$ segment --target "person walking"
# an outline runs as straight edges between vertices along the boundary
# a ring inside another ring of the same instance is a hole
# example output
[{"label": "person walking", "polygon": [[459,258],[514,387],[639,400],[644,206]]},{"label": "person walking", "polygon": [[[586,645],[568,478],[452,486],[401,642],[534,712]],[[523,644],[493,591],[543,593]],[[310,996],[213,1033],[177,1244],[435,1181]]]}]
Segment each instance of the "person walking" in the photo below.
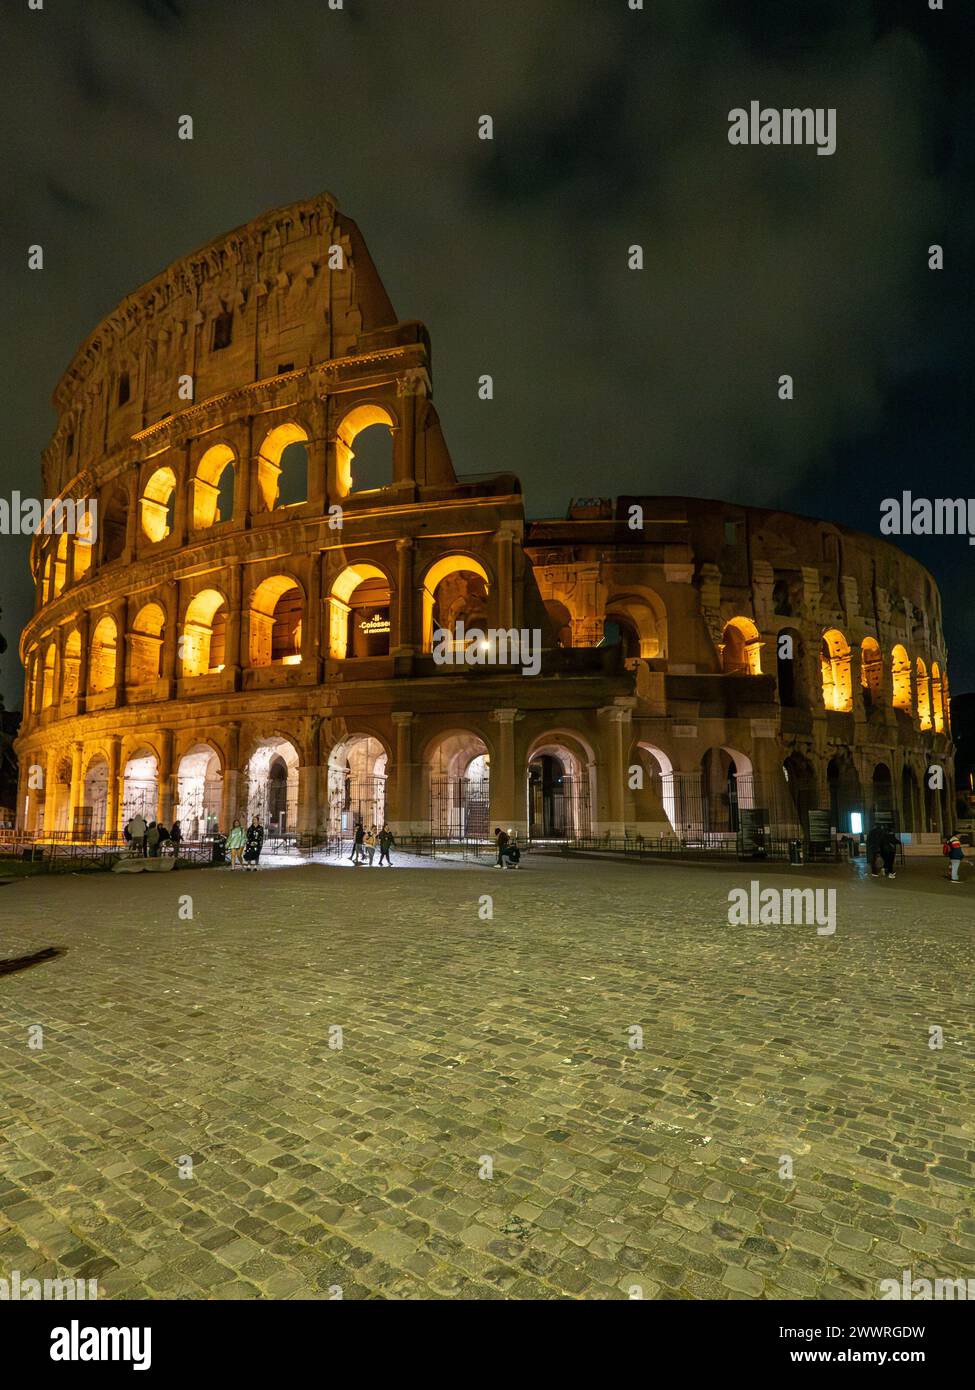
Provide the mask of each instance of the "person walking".
[{"label": "person walking", "polygon": [[958,836],[953,834],[948,841],[948,856],[950,867],[950,881],[955,882],[960,882],[960,867],[965,857],[963,847]]},{"label": "person walking", "polygon": [[883,861],[882,857],[883,827],[875,823],[871,828],[866,837],[866,857],[871,876],[879,877]]},{"label": "person walking", "polygon": [[495,827],[494,834],[497,850],[497,859],[495,867],[504,868],[504,864],[505,850],[509,842],[509,837],[506,831],[499,827]]},{"label": "person walking", "polygon": [[883,865],[884,876],[890,879],[896,879],[896,874],[894,867],[897,853],[900,847],[900,840],[891,828],[885,828],[881,842],[880,849]]},{"label": "person walking", "polygon": [[264,830],[259,819],[255,814],[246,834],[247,849],[244,857],[246,869],[256,871],[259,867],[259,860],[264,841]]},{"label": "person walking", "polygon": [[242,864],[242,855],[246,842],[245,832],[240,823],[239,819],[235,819],[227,841],[227,847],[231,852],[231,870]]},{"label": "person walking", "polygon": [[385,859],[387,865],[392,867],[390,855],[390,849],[395,842],[394,835],[385,823],[378,835],[378,842],[380,850],[379,866],[381,867]]},{"label": "person walking", "polygon": [[358,866],[360,861],[360,854],[362,853],[364,838],[364,830],[361,822],[356,825],[353,841],[353,848],[352,853],[349,857],[354,866]]},{"label": "person walking", "polygon": [[148,824],[146,835],[146,839],[147,853],[149,857],[159,857],[160,835],[160,826],[154,821]]},{"label": "person walking", "polygon": [[146,842],[147,826],[144,818],[141,813],[136,813],[129,823],[129,827],[132,845],[137,855],[146,856]]},{"label": "person walking", "polygon": [[377,833],[376,828],[373,824],[365,834],[364,839],[364,844],[369,866],[373,866],[377,840]]},{"label": "person walking", "polygon": [[169,834],[169,838],[173,848],[174,857],[178,857],[182,836],[181,826],[179,821],[175,819]]}]

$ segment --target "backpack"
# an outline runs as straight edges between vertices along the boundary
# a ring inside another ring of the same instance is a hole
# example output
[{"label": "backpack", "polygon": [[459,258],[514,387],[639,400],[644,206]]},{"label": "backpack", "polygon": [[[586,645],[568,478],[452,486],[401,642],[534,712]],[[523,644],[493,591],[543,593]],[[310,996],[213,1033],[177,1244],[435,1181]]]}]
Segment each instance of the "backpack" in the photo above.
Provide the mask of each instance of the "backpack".
[{"label": "backpack", "polygon": [[944,840],[942,848],[942,852],[944,856],[948,856],[950,853],[950,843],[948,840]]}]

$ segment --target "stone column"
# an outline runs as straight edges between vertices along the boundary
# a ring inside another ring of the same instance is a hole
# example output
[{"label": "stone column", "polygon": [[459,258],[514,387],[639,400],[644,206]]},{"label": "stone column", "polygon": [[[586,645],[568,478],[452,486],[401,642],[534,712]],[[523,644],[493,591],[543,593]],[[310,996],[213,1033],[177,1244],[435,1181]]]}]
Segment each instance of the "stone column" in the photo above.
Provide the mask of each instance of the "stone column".
[{"label": "stone column", "polygon": [[180,598],[178,581],[170,580],[164,585],[166,616],[162,651],[161,676],[168,683],[167,698],[173,698],[173,684],[181,673],[179,659],[179,604]]},{"label": "stone column", "polygon": [[77,625],[80,639],[80,645],[78,679],[78,688],[79,712],[84,711],[86,698],[88,693],[88,682],[90,651],[90,617],[86,609],[79,616]]},{"label": "stone column", "polygon": [[224,664],[225,670],[233,673],[235,689],[239,689],[242,645],[242,628],[243,624],[242,603],[242,574],[240,565],[234,563],[229,570],[228,601],[228,610]]},{"label": "stone column", "polygon": [[53,747],[48,750],[45,768],[45,795],[43,829],[43,834],[47,837],[51,836],[55,829],[57,790],[57,765],[58,757],[57,750]]},{"label": "stone column", "polygon": [[391,649],[394,655],[410,654],[415,650],[415,613],[416,603],[413,586],[414,555],[415,543],[411,537],[397,539],[397,580],[396,645]]},{"label": "stone column", "polygon": [[318,786],[320,769],[317,765],[301,762],[298,772],[298,799],[297,828],[299,835],[313,835],[318,828]]},{"label": "stone column", "polygon": [[520,717],[517,708],[500,708],[493,711],[491,718],[498,724],[497,751],[490,770],[491,830],[495,824],[505,829],[512,829],[523,835],[527,833],[526,806],[518,797],[519,771],[516,765],[514,730],[515,721]]},{"label": "stone column", "polygon": [[600,766],[606,769],[608,780],[608,800],[609,822],[601,827],[602,832],[608,831],[612,836],[622,836],[625,832],[624,724],[629,725],[630,710],[617,706],[602,708],[599,713],[604,724],[602,758]]},{"label": "stone column", "polygon": [[227,835],[238,812],[238,802],[240,795],[241,774],[239,770],[239,743],[240,725],[236,722],[232,722],[227,725],[225,742],[226,756],[223,778],[220,831]]},{"label": "stone column", "polygon": [[395,836],[407,835],[412,832],[413,824],[412,786],[413,780],[412,745],[412,729],[414,714],[409,711],[393,711],[391,716],[396,732],[396,752],[391,789],[387,786],[388,794],[386,812],[386,820]]},{"label": "stone column", "polygon": [[71,780],[70,789],[70,831],[73,838],[77,836],[81,810],[84,804],[83,755],[84,749],[82,741],[76,741],[72,748]]},{"label": "stone column", "polygon": [[135,557],[140,527],[139,484],[141,469],[137,466],[128,479],[127,492],[126,533],[122,562],[125,565],[131,564]]},{"label": "stone column", "polygon": [[170,535],[176,537],[180,548],[185,547],[187,540],[188,518],[193,490],[191,463],[190,459],[191,445],[187,444],[184,449],[182,466],[177,473],[175,501],[173,511],[173,525]]},{"label": "stone column", "polygon": [[305,611],[303,616],[301,654],[302,658],[303,680],[316,684],[320,682],[321,662],[320,648],[321,630],[321,579],[322,557],[318,552],[311,557],[309,572]]},{"label": "stone column", "polygon": [[107,839],[115,839],[119,833],[120,800],[122,791],[120,773],[120,736],[114,735],[109,738],[106,818],[105,835]]},{"label": "stone column", "polygon": [[167,829],[171,827],[174,807],[173,732],[169,729],[161,729],[158,735],[159,758],[157,772],[157,821],[161,822]]},{"label": "stone column", "polygon": [[496,534],[496,565],[497,587],[496,607],[497,623],[500,628],[507,629],[513,627],[512,578],[512,536],[510,531],[501,528]]}]

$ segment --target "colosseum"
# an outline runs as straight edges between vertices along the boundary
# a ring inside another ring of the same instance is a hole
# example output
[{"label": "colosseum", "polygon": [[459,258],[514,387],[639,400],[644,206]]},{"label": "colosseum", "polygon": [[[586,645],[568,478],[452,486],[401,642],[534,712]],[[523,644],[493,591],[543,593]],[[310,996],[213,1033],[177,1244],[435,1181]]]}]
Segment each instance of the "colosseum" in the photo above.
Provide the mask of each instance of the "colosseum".
[{"label": "colosseum", "polygon": [[[923,845],[947,828],[953,802],[946,662],[938,589],[928,571],[885,541],[795,515],[696,499],[643,496],[573,501],[564,520],[529,521],[514,473],[456,475],[432,400],[431,344],[421,323],[398,321],[357,226],[325,195],[270,212],[181,260],[124,300],[84,342],[54,393],[58,424],[42,460],[45,498],[78,506],[80,528],[36,534],[31,556],[38,604],[20,642],[27,687],[19,741],[18,827],[39,837],[113,841],[136,810],[196,838],[257,813],[274,835],[308,844],[346,832],[357,821],[388,823],[398,836],[482,837],[498,824],[533,838],[650,837],[700,844],[802,835],[810,847],[881,818]],[[435,638],[460,624],[479,631],[527,631],[541,646],[537,675],[519,664],[436,660]]]}]

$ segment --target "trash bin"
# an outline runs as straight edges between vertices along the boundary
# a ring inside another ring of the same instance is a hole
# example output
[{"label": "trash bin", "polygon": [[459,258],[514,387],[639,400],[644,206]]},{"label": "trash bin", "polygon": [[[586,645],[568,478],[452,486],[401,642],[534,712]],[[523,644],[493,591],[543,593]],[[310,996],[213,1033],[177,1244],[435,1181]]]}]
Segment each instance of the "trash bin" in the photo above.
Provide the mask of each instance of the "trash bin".
[{"label": "trash bin", "polygon": [[226,836],[218,835],[213,838],[211,853],[211,863],[216,864],[222,864],[226,863]]},{"label": "trash bin", "polygon": [[789,841],[789,861],[790,865],[800,865],[803,863],[802,842],[798,839],[793,839]]}]

